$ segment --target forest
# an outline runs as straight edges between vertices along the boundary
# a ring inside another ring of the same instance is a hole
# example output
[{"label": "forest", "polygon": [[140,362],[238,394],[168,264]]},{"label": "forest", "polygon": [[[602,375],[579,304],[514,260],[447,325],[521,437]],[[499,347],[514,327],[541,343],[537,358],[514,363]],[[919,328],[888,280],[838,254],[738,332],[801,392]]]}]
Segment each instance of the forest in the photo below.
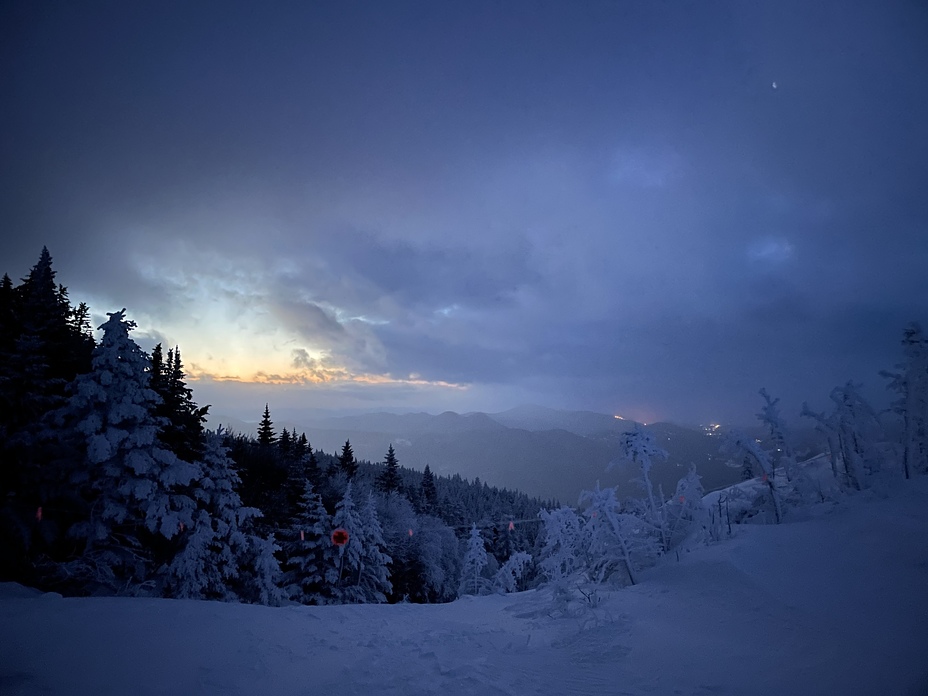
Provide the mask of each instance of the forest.
[{"label": "forest", "polygon": [[[554,504],[457,476],[442,477],[401,467],[391,447],[380,464],[355,460],[349,440],[336,456],[314,449],[304,433],[275,430],[267,404],[256,437],[203,427],[209,406],[198,406],[186,381],[179,346],[146,354],[130,337],[134,325],[123,310],[109,314],[98,343],[93,337],[88,306],[71,304],[66,287],[57,283],[50,253],[44,247],[36,264],[18,286],[4,274],[0,294],[0,578],[69,595],[121,594],[210,599],[276,604],[286,600],[304,603],[449,601],[459,594],[463,542],[476,524],[483,534],[494,584],[506,587],[526,586],[538,573],[525,559],[538,542],[538,511]],[[346,530],[348,542],[340,547],[330,540],[334,529]]]},{"label": "forest", "polygon": [[648,430],[639,426],[623,435],[623,457],[640,471],[641,498],[619,500],[613,488],[587,490],[573,507],[481,483],[402,468],[391,445],[381,462],[357,461],[348,440],[337,454],[315,450],[305,432],[275,429],[270,404],[265,404],[256,437],[204,426],[209,406],[198,406],[186,381],[180,348],[156,345],[149,355],[131,337],[135,325],[122,309],[108,314],[95,340],[86,304],[72,305],[66,287],[57,283],[50,253],[44,247],[38,261],[18,286],[4,274],[0,294],[0,578],[67,595],[123,595],[283,604],[447,602],[461,595],[517,591],[548,582],[569,603],[592,584],[636,584],[638,573],[662,557],[721,540],[739,522],[781,523],[798,509],[868,488],[887,478],[907,478],[928,472],[928,342],[915,324],[903,333],[903,361],[882,375],[895,396],[891,409],[878,413],[851,381],[831,392],[832,412],[802,411],[819,431],[826,455],[799,462],[776,399],[763,389],[759,419],[769,435],[762,441],[731,429],[718,439],[730,460],[742,468],[744,483],[707,497],[693,466],[670,496],[652,484],[649,472],[655,460],[667,457]]}]

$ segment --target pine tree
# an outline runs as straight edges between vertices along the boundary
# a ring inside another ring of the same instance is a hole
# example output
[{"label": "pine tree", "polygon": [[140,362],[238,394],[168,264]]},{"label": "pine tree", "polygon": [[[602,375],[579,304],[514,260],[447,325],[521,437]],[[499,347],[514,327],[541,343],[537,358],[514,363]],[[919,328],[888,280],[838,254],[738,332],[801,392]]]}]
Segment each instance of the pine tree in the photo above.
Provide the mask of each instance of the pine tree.
[{"label": "pine tree", "polygon": [[250,598],[265,596],[271,601],[275,595],[273,568],[270,574],[249,573],[246,568],[263,541],[249,531],[251,521],[261,515],[259,510],[243,506],[236,490],[239,480],[224,444],[222,431],[206,433],[203,458],[201,463],[202,475],[193,489],[198,508],[192,528],[181,533],[183,547],[162,572],[163,591],[168,597],[241,601]]},{"label": "pine tree", "polygon": [[322,482],[322,470],[320,466],[315,452],[309,444],[307,444],[308,454],[305,467],[304,468],[305,477],[316,487],[320,486]]},{"label": "pine tree", "polygon": [[486,594],[490,587],[490,581],[482,574],[488,563],[488,555],[486,551],[484,541],[475,523],[473,523],[462,565],[459,595],[469,594],[476,595]]},{"label": "pine tree", "polygon": [[201,457],[203,449],[204,425],[209,406],[200,407],[193,401],[191,389],[186,385],[179,347],[169,350],[165,361],[160,342],[154,349],[151,357],[150,388],[159,395],[161,402],[156,412],[163,419],[164,424],[159,434],[163,443],[180,458],[186,461],[194,461]]},{"label": "pine tree", "polygon": [[267,403],[265,409],[262,419],[258,428],[258,443],[264,446],[269,446],[275,443],[277,438],[273,429],[273,424],[270,418],[269,407]]},{"label": "pine tree", "polygon": [[325,568],[325,550],[330,544],[331,522],[320,497],[308,481],[305,486],[299,509],[287,532],[287,537],[282,546],[286,560],[282,567],[283,573],[282,585],[284,592],[291,600],[306,604],[322,604],[326,595]]},{"label": "pine tree", "polygon": [[362,523],[355,506],[352,495],[352,485],[349,481],[342,499],[336,504],[336,511],[332,521],[333,528],[345,530],[349,536],[348,543],[337,547],[331,546],[327,548],[326,559],[326,580],[331,594],[338,603],[363,603],[365,599],[364,593],[358,582],[363,560],[363,545]]},{"label": "pine tree", "polygon": [[295,439],[294,448],[294,456],[295,456],[301,459],[308,457],[310,449],[310,444],[304,431],[299,437]]},{"label": "pine tree", "polygon": [[386,553],[386,544],[376,510],[373,494],[369,494],[367,502],[360,515],[362,535],[362,564],[360,570],[358,583],[365,601],[373,603],[382,603],[387,601],[387,597],[392,591],[392,585],[389,577],[388,566],[392,561],[391,557]]},{"label": "pine tree", "polygon": [[184,525],[188,527],[193,523],[194,501],[181,492],[199,473],[198,467],[182,461],[162,446],[157,437],[161,424],[154,413],[159,397],[148,388],[150,361],[128,334],[136,324],[126,320],[124,310],[109,314],[109,320],[102,325],[103,339],[94,352],[91,372],[78,377],[71,386],[71,398],[55,419],[74,433],[80,444],[81,458],[71,470],[71,482],[83,492],[90,506],[89,519],[71,530],[86,541],[83,568],[90,571],[90,582],[97,582],[113,590],[122,585],[138,587],[150,577],[154,560],[149,550],[157,538],[172,539]]},{"label": "pine tree", "polygon": [[424,512],[432,513],[438,508],[438,495],[433,474],[428,464],[426,464],[424,470],[420,489],[423,508]]},{"label": "pine tree", "polygon": [[345,473],[349,481],[353,479],[358,469],[358,464],[354,457],[353,451],[349,440],[346,440],[338,459],[340,469]]},{"label": "pine tree", "polygon": [[379,490],[386,494],[393,492],[400,492],[402,485],[402,481],[399,470],[399,465],[397,461],[392,443],[391,443],[385,456],[384,465],[384,470],[378,478],[377,483]]},{"label": "pine tree", "polygon": [[290,518],[298,513],[305,490],[307,479],[304,459],[297,456],[292,456],[284,460],[287,470],[287,476],[284,486],[284,501],[287,509],[282,512],[285,517]]},{"label": "pine tree", "polygon": [[286,460],[290,458],[292,454],[292,447],[293,443],[290,432],[285,428],[283,428],[279,437],[277,444],[281,457]]}]

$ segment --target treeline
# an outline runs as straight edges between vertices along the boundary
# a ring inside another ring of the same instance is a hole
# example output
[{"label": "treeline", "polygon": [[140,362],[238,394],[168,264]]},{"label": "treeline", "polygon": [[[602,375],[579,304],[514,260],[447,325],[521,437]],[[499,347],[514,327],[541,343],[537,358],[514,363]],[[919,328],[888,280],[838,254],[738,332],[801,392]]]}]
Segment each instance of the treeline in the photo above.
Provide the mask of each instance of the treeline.
[{"label": "treeline", "polygon": [[[483,575],[494,586],[507,591],[533,582],[538,572],[527,553],[538,546],[537,510],[551,504],[511,491],[401,467],[391,446],[381,464],[355,460],[349,441],[336,456],[313,449],[305,433],[275,430],[267,404],[257,438],[203,428],[208,408],[197,405],[186,382],[179,347],[164,351],[160,344],[148,355],[130,338],[134,323],[121,311],[108,314],[99,343],[93,338],[87,305],[71,306],[66,287],[56,284],[50,253],[44,248],[38,262],[18,286],[4,275],[0,297],[0,578],[68,594],[127,594],[215,599],[273,604],[288,600],[304,603],[410,601],[448,601],[467,589],[460,576],[468,528],[475,523],[484,529],[489,561]],[[518,557],[518,574],[505,561]]]}]

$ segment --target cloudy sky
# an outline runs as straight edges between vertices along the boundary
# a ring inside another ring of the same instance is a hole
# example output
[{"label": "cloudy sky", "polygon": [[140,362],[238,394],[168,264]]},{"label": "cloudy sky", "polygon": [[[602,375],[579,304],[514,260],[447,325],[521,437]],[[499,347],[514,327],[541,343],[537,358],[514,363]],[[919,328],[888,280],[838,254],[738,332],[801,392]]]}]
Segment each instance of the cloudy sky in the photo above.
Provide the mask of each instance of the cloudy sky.
[{"label": "cloudy sky", "polygon": [[904,324],[928,318],[928,9],[923,2],[693,1],[201,2],[3,2],[0,19],[0,270],[20,279],[48,244],[61,280],[98,315],[124,307],[139,326],[135,336],[148,348],[156,339],[180,347],[198,399],[222,413],[259,413],[264,404],[339,408],[495,411],[525,402],[692,422],[750,420],[764,385],[796,412],[804,399],[823,405],[831,387],[852,378],[884,391],[877,370],[892,366]]}]

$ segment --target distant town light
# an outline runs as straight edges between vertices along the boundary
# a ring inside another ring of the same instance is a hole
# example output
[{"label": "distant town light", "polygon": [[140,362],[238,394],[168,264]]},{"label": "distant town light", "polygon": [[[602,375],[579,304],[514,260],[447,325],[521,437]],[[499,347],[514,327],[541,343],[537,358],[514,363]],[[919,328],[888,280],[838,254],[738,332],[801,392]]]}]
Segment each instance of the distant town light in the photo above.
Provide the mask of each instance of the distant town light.
[{"label": "distant town light", "polygon": [[619,415],[614,415],[614,418],[620,420],[625,420],[623,416]]}]

